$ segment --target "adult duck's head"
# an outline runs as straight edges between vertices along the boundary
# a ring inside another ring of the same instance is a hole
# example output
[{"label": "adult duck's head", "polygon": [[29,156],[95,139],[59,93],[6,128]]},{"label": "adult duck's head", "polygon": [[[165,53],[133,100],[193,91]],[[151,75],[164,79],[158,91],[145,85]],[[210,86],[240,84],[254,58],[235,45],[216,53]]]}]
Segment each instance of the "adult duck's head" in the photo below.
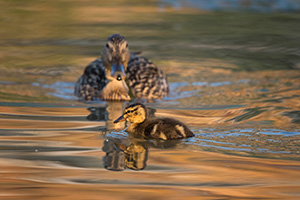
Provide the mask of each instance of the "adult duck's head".
[{"label": "adult duck's head", "polygon": [[130,53],[126,39],[122,36],[118,34],[114,34],[108,38],[105,46],[101,54],[103,63],[108,73],[107,76],[110,76],[118,81],[125,80],[126,76],[125,72],[127,67],[128,62],[130,58]]}]

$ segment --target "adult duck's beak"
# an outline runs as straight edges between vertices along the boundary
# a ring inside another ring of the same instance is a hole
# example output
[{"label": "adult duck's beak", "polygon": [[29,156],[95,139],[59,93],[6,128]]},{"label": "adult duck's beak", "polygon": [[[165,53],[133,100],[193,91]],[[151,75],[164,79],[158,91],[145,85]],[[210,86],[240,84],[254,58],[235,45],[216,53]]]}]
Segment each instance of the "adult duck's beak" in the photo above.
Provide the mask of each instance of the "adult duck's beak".
[{"label": "adult duck's beak", "polygon": [[117,64],[113,64],[111,70],[111,76],[115,78],[117,79],[115,80],[121,81],[121,80],[126,78],[125,70],[124,69],[124,65],[119,63],[115,63]]},{"label": "adult duck's beak", "polygon": [[125,119],[123,115],[122,114],[119,118],[114,121],[114,123],[116,123],[120,122],[125,121]]}]

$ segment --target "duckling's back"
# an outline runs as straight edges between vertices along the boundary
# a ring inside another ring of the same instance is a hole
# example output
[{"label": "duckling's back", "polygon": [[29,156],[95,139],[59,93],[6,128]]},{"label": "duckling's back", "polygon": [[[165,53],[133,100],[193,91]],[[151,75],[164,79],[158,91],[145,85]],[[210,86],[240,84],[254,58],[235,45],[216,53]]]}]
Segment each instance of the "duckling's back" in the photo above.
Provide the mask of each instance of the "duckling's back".
[{"label": "duckling's back", "polygon": [[181,139],[194,136],[193,132],[184,124],[174,119],[168,118],[157,118],[155,119],[150,119],[146,121],[142,124],[140,126],[136,127],[136,132],[139,133],[143,133],[144,137],[156,139],[170,140],[171,139]]}]

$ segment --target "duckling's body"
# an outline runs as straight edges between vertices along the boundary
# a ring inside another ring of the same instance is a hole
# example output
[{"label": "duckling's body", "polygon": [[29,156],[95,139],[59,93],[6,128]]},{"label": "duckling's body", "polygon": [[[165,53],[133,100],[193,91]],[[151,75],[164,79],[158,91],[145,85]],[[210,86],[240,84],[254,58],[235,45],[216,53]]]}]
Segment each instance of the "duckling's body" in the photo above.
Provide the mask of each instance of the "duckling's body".
[{"label": "duckling's body", "polygon": [[84,100],[95,100],[99,98],[105,100],[130,100],[128,84],[132,92],[134,97],[141,99],[153,100],[162,98],[168,95],[169,89],[167,80],[163,72],[156,67],[153,63],[145,58],[129,52],[127,41],[124,37],[118,34],[115,34],[108,38],[106,45],[102,52],[102,58],[94,61],[86,67],[83,75],[78,80],[75,86],[75,95]]},{"label": "duckling's body", "polygon": [[161,139],[165,140],[176,139],[180,139],[189,137],[193,137],[194,135],[190,129],[186,125],[179,121],[171,118],[148,118],[147,113],[147,108],[142,104],[138,103],[129,106],[125,109],[124,114],[115,121],[115,123],[126,120],[131,123],[127,129],[127,131],[135,134],[136,135],[141,135],[144,137],[152,139]]},{"label": "duckling's body", "polygon": [[147,120],[143,123],[139,124],[133,128],[133,132],[138,133],[143,133],[142,135],[147,138],[160,139],[166,140],[173,139],[181,139],[194,136],[194,134],[182,123],[181,122],[171,118],[157,118],[153,119],[149,119]]}]

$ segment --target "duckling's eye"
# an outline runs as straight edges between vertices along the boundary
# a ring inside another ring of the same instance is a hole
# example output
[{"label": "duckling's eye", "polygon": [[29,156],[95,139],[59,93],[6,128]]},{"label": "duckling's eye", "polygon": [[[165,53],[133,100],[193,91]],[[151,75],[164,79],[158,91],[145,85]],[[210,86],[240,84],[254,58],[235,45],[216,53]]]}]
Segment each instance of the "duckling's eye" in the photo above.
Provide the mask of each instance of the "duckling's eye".
[{"label": "duckling's eye", "polygon": [[128,42],[126,45],[126,48],[128,48]]},{"label": "duckling's eye", "polygon": [[132,112],[133,111],[129,110],[124,113],[127,114],[128,114]]},{"label": "duckling's eye", "polygon": [[106,47],[109,48],[109,44],[107,43],[106,42]]},{"label": "duckling's eye", "polygon": [[137,112],[134,112],[133,115],[137,115]]}]

